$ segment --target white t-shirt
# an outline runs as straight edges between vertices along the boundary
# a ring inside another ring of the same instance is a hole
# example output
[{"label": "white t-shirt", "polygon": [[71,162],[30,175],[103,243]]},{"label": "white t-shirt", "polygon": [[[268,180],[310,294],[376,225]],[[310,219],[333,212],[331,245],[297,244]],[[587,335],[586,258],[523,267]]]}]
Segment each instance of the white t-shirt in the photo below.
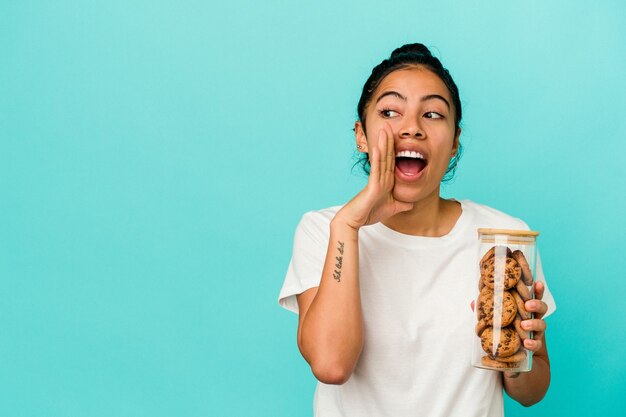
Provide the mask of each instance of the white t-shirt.
[{"label": "white t-shirt", "polygon": [[[363,350],[355,369],[349,380],[344,385],[329,385],[318,382],[314,402],[315,417],[337,417],[494,416],[503,416],[503,399],[501,373],[471,366],[471,355],[474,338],[474,316],[469,304],[477,292],[479,252],[477,229],[482,227],[529,230],[524,222],[491,208],[468,201],[461,201],[462,214],[449,234],[441,237],[423,237],[401,234],[379,223],[361,228],[359,232],[359,274],[365,335]],[[330,222],[340,207],[333,207],[324,210],[309,212],[304,215],[296,231],[293,254],[279,298],[280,306],[298,313],[296,295],[319,285],[328,245]],[[548,306],[548,315],[557,309],[547,284],[543,299]],[[539,258],[536,267],[536,279],[546,283]]]}]

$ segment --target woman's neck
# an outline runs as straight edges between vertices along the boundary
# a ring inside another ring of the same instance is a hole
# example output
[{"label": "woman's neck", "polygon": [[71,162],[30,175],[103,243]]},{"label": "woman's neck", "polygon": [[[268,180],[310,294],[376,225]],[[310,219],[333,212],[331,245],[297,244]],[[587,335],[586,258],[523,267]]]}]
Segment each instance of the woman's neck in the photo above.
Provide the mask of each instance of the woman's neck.
[{"label": "woman's neck", "polygon": [[392,217],[383,221],[384,225],[398,232],[410,235],[432,237],[440,237],[448,234],[452,229],[461,215],[462,211],[460,203],[454,201],[441,198],[438,192],[427,198],[416,202],[410,211],[399,213]]}]

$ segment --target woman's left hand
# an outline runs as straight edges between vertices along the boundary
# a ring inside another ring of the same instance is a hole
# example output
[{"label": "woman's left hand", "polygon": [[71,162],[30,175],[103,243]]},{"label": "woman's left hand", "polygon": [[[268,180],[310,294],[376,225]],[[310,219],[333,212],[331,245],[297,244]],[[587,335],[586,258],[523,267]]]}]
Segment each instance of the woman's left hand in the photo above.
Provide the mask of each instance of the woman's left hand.
[{"label": "woman's left hand", "polygon": [[528,312],[534,313],[534,318],[532,319],[522,321],[521,325],[524,330],[533,332],[533,339],[525,339],[523,342],[525,348],[534,352],[540,350],[543,345],[543,338],[546,327],[546,323],[543,318],[547,311],[548,307],[542,300],[544,293],[545,287],[542,282],[536,282],[534,285],[534,290],[535,298],[525,302],[525,307]]},{"label": "woman's left hand", "polygon": [[[528,332],[533,332],[533,339],[528,338],[523,340],[523,346],[534,354],[538,358],[540,354],[543,358],[545,366],[541,367],[545,375],[547,371],[547,383],[545,386],[546,391],[549,383],[549,365],[546,347],[544,341],[544,333],[546,329],[546,324],[543,318],[548,309],[547,304],[542,301],[544,293],[545,287],[542,282],[535,282],[534,287],[535,298],[525,302],[524,307],[529,312],[534,313],[534,318],[522,321],[521,327]],[[509,380],[507,391],[510,395],[514,385],[511,381],[522,375],[518,372],[504,371],[505,386]],[[533,368],[536,368],[534,361]]]}]

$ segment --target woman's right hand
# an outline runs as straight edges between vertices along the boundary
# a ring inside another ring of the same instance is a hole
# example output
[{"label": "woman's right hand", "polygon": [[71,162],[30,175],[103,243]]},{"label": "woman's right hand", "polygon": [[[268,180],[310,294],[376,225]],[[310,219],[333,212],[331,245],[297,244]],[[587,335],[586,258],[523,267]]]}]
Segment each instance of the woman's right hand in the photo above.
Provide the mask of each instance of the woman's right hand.
[{"label": "woman's right hand", "polygon": [[401,202],[393,198],[393,191],[395,179],[395,150],[393,134],[390,126],[385,122],[383,129],[380,130],[377,144],[369,151],[371,169],[367,185],[335,215],[335,221],[342,221],[357,231],[362,226],[378,223],[400,212],[408,211],[413,207],[413,203]]}]

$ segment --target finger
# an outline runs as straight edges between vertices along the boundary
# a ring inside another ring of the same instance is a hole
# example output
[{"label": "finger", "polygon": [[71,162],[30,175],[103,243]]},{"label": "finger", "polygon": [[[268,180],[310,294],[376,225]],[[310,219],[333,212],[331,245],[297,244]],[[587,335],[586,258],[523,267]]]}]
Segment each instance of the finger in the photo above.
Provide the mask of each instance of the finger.
[{"label": "finger", "polygon": [[524,330],[543,333],[546,329],[547,325],[545,321],[541,319],[531,319],[527,320],[522,320],[521,325]]},{"label": "finger", "polygon": [[470,304],[471,310],[474,311],[475,306],[475,302],[473,299]]},{"label": "finger", "polygon": [[541,318],[547,312],[548,308],[547,304],[542,301],[538,299],[532,299],[524,302],[524,307],[528,312],[535,313],[535,318]]},{"label": "finger", "polygon": [[391,128],[389,124],[385,122],[384,129],[386,133],[387,145],[387,171],[393,174],[395,167],[395,151],[393,133]]},{"label": "finger", "polygon": [[379,133],[378,144],[380,155],[381,160],[380,161],[380,175],[383,180],[382,176],[386,175],[387,171],[387,166],[389,158],[388,159],[387,144],[387,136],[385,131],[382,128]]},{"label": "finger", "polygon": [[544,294],[545,286],[542,282],[538,281],[534,283],[534,289],[535,299],[541,300],[542,299]]},{"label": "finger", "polygon": [[522,328],[529,332],[532,332],[532,339],[528,338],[523,340],[524,347],[530,350],[535,351],[539,350],[543,346],[543,341],[544,333],[547,327],[545,321],[540,319],[531,319],[529,320],[524,320],[521,324]]},{"label": "finger", "polygon": [[534,352],[538,351],[542,346],[542,341],[538,339],[525,339],[523,343],[525,348]]},{"label": "finger", "polygon": [[380,178],[381,188],[386,191],[390,190],[389,168],[389,164],[393,162],[390,153],[389,143],[389,139],[388,134],[384,125],[379,132],[379,143],[381,154],[384,154],[384,159],[381,163],[381,167]]},{"label": "finger", "polygon": [[377,182],[379,178],[380,174],[380,170],[379,151],[377,146],[373,146],[370,155],[370,169],[369,182]]},{"label": "finger", "polygon": [[[382,185],[385,190],[390,191],[393,189],[395,179],[394,174],[395,176],[395,151],[393,135],[391,128],[388,123],[385,123],[381,130],[385,135],[387,155],[384,176],[382,179]],[[394,208],[394,212],[398,212],[408,210],[408,208],[395,206]]]}]

